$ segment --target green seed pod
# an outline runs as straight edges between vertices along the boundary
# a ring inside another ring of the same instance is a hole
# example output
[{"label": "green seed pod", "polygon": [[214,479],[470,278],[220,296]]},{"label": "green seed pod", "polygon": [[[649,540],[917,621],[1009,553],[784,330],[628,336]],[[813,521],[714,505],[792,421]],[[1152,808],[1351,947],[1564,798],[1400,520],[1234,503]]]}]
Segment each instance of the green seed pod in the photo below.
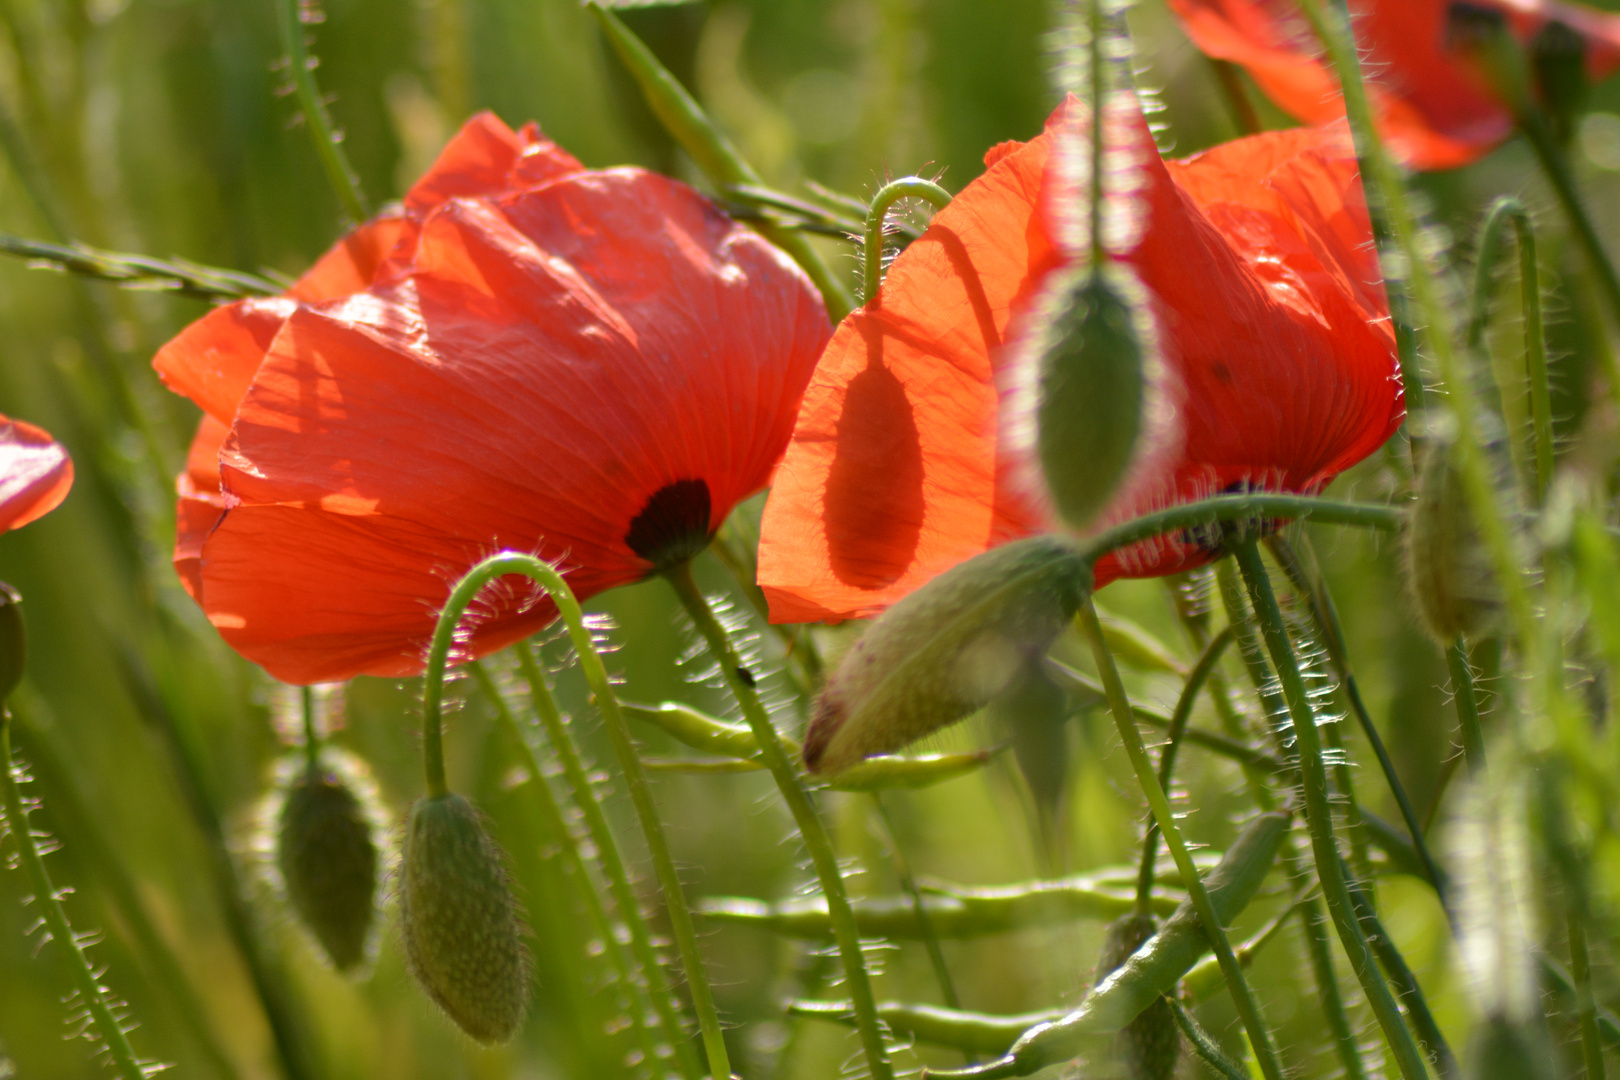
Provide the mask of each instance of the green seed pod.
[{"label": "green seed pod", "polygon": [[1409,586],[1426,627],[1439,643],[1449,645],[1462,636],[1476,638],[1488,632],[1498,619],[1502,602],[1487,552],[1473,520],[1451,443],[1437,439],[1429,445],[1419,475],[1407,533],[1407,565]]},{"label": "green seed pod", "polygon": [[21,610],[21,595],[10,585],[0,581],[0,705],[1,707],[22,680],[27,660],[26,630]]},{"label": "green seed pod", "polygon": [[361,965],[370,951],[375,923],[379,859],[370,812],[343,776],[323,770],[301,770],[288,786],[277,823],[276,858],[291,906],[304,927],[309,930],[338,971],[350,971]]},{"label": "green seed pod", "polygon": [[[1172,1006],[1164,996],[1159,996],[1116,1035],[1115,1045],[1124,1063],[1129,1080],[1172,1080],[1180,1054],[1180,1034]],[[1114,921],[1106,927],[1104,943],[1097,965],[1096,983],[1118,968],[1158,931],[1156,921],[1149,913],[1131,913]]]},{"label": "green seed pod", "polygon": [[811,772],[835,774],[870,756],[892,752],[969,715],[1006,689],[1030,657],[1043,654],[1090,589],[1090,570],[1075,548],[1058,537],[1041,536],[1003,545],[948,570],[909,595],[872,624],[832,674],[817,701],[802,753]]},{"label": "green seed pod", "polygon": [[1014,391],[1008,412],[1015,442],[1027,441],[1030,433],[1018,430],[1033,425],[1032,458],[1039,463],[1040,483],[1058,516],[1076,530],[1087,527],[1105,508],[1138,457],[1153,419],[1148,406],[1158,370],[1157,336],[1140,285],[1126,266],[1108,264],[1052,274],[1036,300],[1033,320],[1014,361]]},{"label": "green seed pod", "polygon": [[479,813],[463,798],[451,794],[421,799],[412,808],[405,833],[398,889],[401,932],[411,970],[425,991],[463,1031],[482,1044],[507,1042],[518,1032],[529,1001],[529,957],[521,939],[522,925],[506,872],[503,854],[488,832]]}]

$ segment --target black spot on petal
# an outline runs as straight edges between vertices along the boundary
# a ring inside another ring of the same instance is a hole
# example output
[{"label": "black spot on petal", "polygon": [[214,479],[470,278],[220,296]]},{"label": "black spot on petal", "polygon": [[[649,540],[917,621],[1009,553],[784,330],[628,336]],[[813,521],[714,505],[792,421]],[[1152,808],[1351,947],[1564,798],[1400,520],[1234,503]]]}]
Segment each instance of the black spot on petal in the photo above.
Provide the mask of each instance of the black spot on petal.
[{"label": "black spot on petal", "polygon": [[652,495],[632,521],[623,540],[632,551],[661,570],[687,560],[702,550],[710,540],[711,496],[706,480],[684,479],[665,485]]}]

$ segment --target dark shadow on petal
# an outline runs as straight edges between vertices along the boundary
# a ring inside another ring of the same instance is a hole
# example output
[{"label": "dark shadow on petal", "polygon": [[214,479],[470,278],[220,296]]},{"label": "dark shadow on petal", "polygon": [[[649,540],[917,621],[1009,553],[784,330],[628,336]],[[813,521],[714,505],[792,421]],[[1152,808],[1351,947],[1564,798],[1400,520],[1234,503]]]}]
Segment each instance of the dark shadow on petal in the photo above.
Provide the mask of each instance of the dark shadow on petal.
[{"label": "dark shadow on petal", "polygon": [[865,589],[882,589],[899,579],[915,559],[924,513],[922,448],[913,410],[899,379],[874,356],[870,365],[850,382],[837,428],[835,456],[830,470],[823,514],[831,569],[844,584]]}]

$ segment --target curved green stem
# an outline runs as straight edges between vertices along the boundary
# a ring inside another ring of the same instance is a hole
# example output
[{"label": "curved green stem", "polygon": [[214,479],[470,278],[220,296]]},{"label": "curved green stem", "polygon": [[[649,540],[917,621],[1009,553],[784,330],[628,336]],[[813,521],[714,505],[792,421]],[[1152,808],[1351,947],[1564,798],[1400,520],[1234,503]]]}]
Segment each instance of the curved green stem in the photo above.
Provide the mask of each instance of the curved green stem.
[{"label": "curved green stem", "polygon": [[[681,883],[651,793],[607,672],[574,594],[556,568],[533,556],[504,551],[480,561],[457,584],[439,617],[430,648],[424,682],[424,727],[437,744],[444,670],[461,614],[488,582],[504,575],[525,575],[547,593],[564,621],[584,675],[594,695],[625,776],[626,784],[643,829],[692,995],[712,1073],[716,1080],[726,1080],[731,1074],[723,1035]],[[439,783],[443,784],[442,750],[438,764]],[[672,1027],[672,1038],[680,1031]]]},{"label": "curved green stem", "polygon": [[1175,996],[1167,994],[1166,999],[1170,1004],[1178,1026],[1192,1047],[1196,1056],[1213,1071],[1226,1080],[1251,1080],[1247,1069],[1230,1060],[1215,1041],[1195,1020]]},{"label": "curved green stem", "polygon": [[[1534,463],[1533,503],[1540,507],[1552,478],[1554,449],[1551,415],[1547,352],[1544,334],[1536,240],[1528,209],[1517,198],[1502,196],[1492,204],[1481,232],[1466,340],[1470,349],[1482,349],[1492,310],[1496,265],[1502,252],[1506,230],[1511,226],[1517,239],[1525,336],[1525,376],[1528,383],[1532,415],[1532,453],[1521,457]],[[1505,413],[1508,389],[1499,385]]]},{"label": "curved green stem", "polygon": [[12,755],[10,713],[0,701],[0,793],[7,828],[16,846],[42,919],[48,932],[64,949],[73,982],[96,1029],[105,1043],[108,1054],[123,1080],[144,1080],[145,1074],[108,999],[110,992],[103,986],[85,954],[81,939],[73,930],[60,904],[58,891],[51,882],[40,852],[20,792]]},{"label": "curved green stem", "polygon": [[1266,1080],[1281,1080],[1283,1074],[1270,1033],[1261,1017],[1258,1004],[1226,936],[1225,930],[1211,903],[1209,895],[1176,824],[1170,803],[1156,776],[1135,722],[1125,689],[1106,644],[1094,605],[1087,599],[1076,616],[1076,622],[1091,647],[1120,736],[1152,812],[1185,885],[1206,936],[1219,963]]},{"label": "curved green stem", "polygon": [[943,209],[950,203],[952,196],[938,184],[920,177],[912,176],[892,181],[882,187],[873,198],[865,223],[864,238],[864,301],[869,303],[877,296],[883,275],[884,231],[888,213],[894,203],[903,198],[914,197],[926,199],[938,210]]},{"label": "curved green stem", "polygon": [[[1160,788],[1169,792],[1178,749],[1185,734],[1194,704],[1205,683],[1233,639],[1232,626],[1226,626],[1210,638],[1199,658],[1187,676],[1173,712],[1165,746],[1161,752],[1157,775]],[[1139,868],[1136,896],[1137,911],[1144,913],[1150,912],[1156,857],[1160,834],[1156,819],[1147,826]]]},{"label": "curved green stem", "polygon": [[474,661],[467,665],[485,697],[495,709],[499,723],[519,750],[523,769],[538,802],[543,827],[554,838],[568,874],[577,882],[595,932],[601,941],[626,996],[623,1003],[646,1061],[655,1064],[670,1051],[660,1055],[656,1038],[646,1024],[644,989],[636,980],[631,962],[618,936],[576,840],[544,775],[534,751],[495,680],[481,663]]},{"label": "curved green stem", "polygon": [[1297,746],[1308,827],[1323,892],[1342,943],[1406,1080],[1424,1080],[1428,1068],[1376,963],[1358,920],[1336,843],[1321,741],[1310,700],[1259,552],[1251,540],[1236,545],[1234,553],[1243,576],[1291,718]]},{"label": "curved green stem", "polygon": [[1582,200],[1573,171],[1564,152],[1545,125],[1536,117],[1521,118],[1520,128],[1536,155],[1568,220],[1576,239],[1597,279],[1599,287],[1609,308],[1610,316],[1616,327],[1620,327],[1620,277]]},{"label": "curved green stem", "polygon": [[369,213],[357,179],[346,158],[314,77],[314,62],[307,52],[301,0],[279,0],[280,31],[287,54],[288,75],[297,97],[301,113],[329,182],[347,217],[355,224],[365,221]]},{"label": "curved green stem", "polygon": [[871,984],[860,943],[860,934],[850,906],[833,844],[795,768],[789,760],[777,732],[729,638],[691,576],[690,564],[682,561],[664,573],[706,643],[755,736],[759,751],[796,823],[825,896],[866,1060],[873,1080],[893,1080],[893,1071],[884,1041]]},{"label": "curved green stem", "polygon": [[684,1075],[689,1078],[701,1077],[701,1066],[688,1041],[650,929],[642,913],[615,834],[596,795],[593,784],[570,729],[527,642],[518,642],[512,648],[529,689],[531,704],[542,725],[553,753],[557,756],[582,815],[604,875],[627,928],[631,950],[642,969],[654,1010],[672,1043]]},{"label": "curved green stem", "polygon": [[[736,185],[763,187],[760,177],[712,122],[699,105],[643,43],[617,16],[593,1],[586,6],[599,23],[610,44],[638,84],[654,114],[709,179],[723,188]],[[832,272],[804,235],[768,222],[758,223],[759,232],[794,259],[812,280],[823,297],[831,321],[837,323],[855,307],[848,289]]]}]

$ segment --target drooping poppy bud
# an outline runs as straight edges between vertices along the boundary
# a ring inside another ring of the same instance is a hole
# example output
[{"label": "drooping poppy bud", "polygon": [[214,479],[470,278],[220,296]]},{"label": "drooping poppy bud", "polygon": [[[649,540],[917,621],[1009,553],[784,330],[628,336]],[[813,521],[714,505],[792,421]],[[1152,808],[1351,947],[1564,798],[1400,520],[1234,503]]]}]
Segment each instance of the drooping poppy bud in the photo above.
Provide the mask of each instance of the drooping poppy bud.
[{"label": "drooping poppy bud", "polygon": [[1034,428],[1034,458],[1039,464],[1041,485],[1057,516],[1075,530],[1087,527],[1107,505],[1136,458],[1146,426],[1151,369],[1158,369],[1157,336],[1140,284],[1127,265],[1105,264],[1049,274],[1033,306],[1032,323],[1013,368],[1016,385],[1007,406]]},{"label": "drooping poppy bud", "polygon": [[1440,644],[1450,645],[1460,636],[1475,638],[1487,631],[1500,615],[1502,599],[1494,579],[1489,557],[1472,515],[1450,440],[1441,437],[1430,444],[1418,478],[1407,533],[1408,582],[1426,627]]},{"label": "drooping poppy bud", "polygon": [[484,1045],[506,1042],[518,1032],[529,1002],[529,961],[515,898],[511,891],[502,851],[489,834],[478,811],[462,797],[450,794],[420,799],[411,810],[404,840],[399,886],[400,926],[411,971],[430,998],[467,1034]]},{"label": "drooping poppy bud", "polygon": [[1044,653],[1090,588],[1090,570],[1075,548],[1057,537],[1038,536],[991,550],[948,570],[897,604],[871,626],[840,663],[818,699],[804,745],[804,762],[813,773],[838,773],[866,757],[894,751],[967,716],[1008,688],[1030,657]]},{"label": "drooping poppy bud", "polygon": [[[1164,996],[1160,996],[1117,1034],[1115,1044],[1130,1080],[1172,1080],[1180,1054],[1180,1036],[1172,1005]],[[1154,936],[1158,929],[1155,918],[1149,913],[1132,913],[1113,921],[1106,927],[1103,947],[1099,956],[1094,984],[1124,964],[1143,944]]]},{"label": "drooping poppy bud", "polygon": [[375,923],[380,861],[372,814],[351,783],[338,772],[321,769],[300,769],[288,785],[277,824],[276,860],[292,907],[302,925],[311,933],[337,970],[347,972],[361,966],[370,951]]}]

